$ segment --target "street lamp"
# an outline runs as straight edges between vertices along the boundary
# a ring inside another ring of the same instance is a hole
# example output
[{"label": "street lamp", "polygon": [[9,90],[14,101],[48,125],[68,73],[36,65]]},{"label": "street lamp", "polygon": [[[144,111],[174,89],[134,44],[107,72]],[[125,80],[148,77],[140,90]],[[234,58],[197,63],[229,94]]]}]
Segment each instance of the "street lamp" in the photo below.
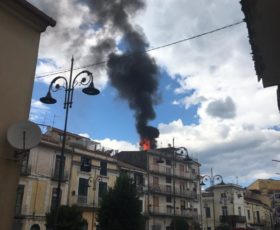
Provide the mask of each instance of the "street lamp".
[{"label": "street lamp", "polygon": [[92,221],[91,226],[93,230],[94,228],[94,208],[97,206],[98,202],[96,205],[95,201],[96,189],[97,182],[103,181],[102,180],[102,176],[100,175],[96,175],[96,171],[95,170],[95,174],[94,176],[90,176],[88,179],[88,187],[92,187],[93,193],[93,204],[92,217]]},{"label": "street lamp", "polygon": [[[204,186],[206,182],[210,181],[210,185],[211,187],[214,186],[215,182],[215,181],[219,181],[220,183],[218,184],[222,185],[224,184],[222,176],[218,174],[217,175],[213,175],[213,172],[211,167],[211,174],[209,175],[204,175],[200,177],[200,185],[203,186]],[[213,192],[213,198],[212,202],[213,208],[213,216],[214,230],[216,226],[215,225],[215,209],[214,194],[214,190]]]},{"label": "street lamp", "polygon": [[210,182],[210,186],[213,186],[215,183],[215,181],[220,181],[221,186],[222,185],[224,184],[222,176],[218,174],[217,175],[213,175],[213,172],[211,167],[211,174],[209,175],[205,175],[201,176],[201,180],[200,185],[203,186],[204,186],[207,181],[208,183],[208,179]]},{"label": "street lamp", "polygon": [[[84,86],[82,92],[88,95],[97,95],[101,92],[94,87],[93,76],[91,72],[84,70],[79,73],[75,76],[72,81],[74,59],[72,56],[71,63],[70,76],[69,80],[62,76],[58,76],[54,78],[51,82],[49,86],[48,91],[45,97],[40,98],[40,102],[47,104],[54,104],[58,101],[52,97],[51,92],[56,92],[64,87],[65,91],[64,104],[65,113],[64,130],[63,129],[62,145],[59,166],[58,184],[56,193],[57,197],[55,204],[56,211],[60,205],[61,195],[61,184],[63,172],[63,165],[65,148],[66,140],[67,129],[68,115],[69,108],[71,108],[73,103],[73,98],[74,88],[77,86]],[[57,81],[62,80],[64,81],[64,85],[60,85]],[[82,74],[86,74],[86,77],[79,78]]]}]

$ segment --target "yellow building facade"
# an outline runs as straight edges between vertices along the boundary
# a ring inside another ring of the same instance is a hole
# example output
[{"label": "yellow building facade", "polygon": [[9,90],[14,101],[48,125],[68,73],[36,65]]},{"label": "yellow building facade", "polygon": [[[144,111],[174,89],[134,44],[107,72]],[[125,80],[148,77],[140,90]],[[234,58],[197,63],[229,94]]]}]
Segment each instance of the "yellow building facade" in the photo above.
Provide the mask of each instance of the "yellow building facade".
[{"label": "yellow building facade", "polygon": [[1,52],[0,57],[0,73],[1,81],[0,90],[1,94],[0,103],[1,108],[5,108],[0,115],[0,181],[0,209],[5,211],[1,212],[0,219],[0,229],[8,230],[12,228],[16,190],[19,179],[19,164],[14,158],[14,149],[7,143],[6,134],[9,127],[13,124],[20,121],[27,121],[29,114],[34,78],[37,59],[40,34],[45,30],[47,26],[54,26],[56,22],[24,0],[2,0],[0,3],[0,48]]},{"label": "yellow building facade", "polygon": [[[62,194],[61,197],[61,205],[76,205],[82,210],[83,216],[87,223],[84,229],[95,230],[97,225],[96,214],[100,199],[107,189],[114,186],[116,179],[119,174],[119,168],[117,162],[100,144],[89,139],[72,133],[67,133],[67,139],[65,153],[65,157],[63,160],[63,173],[61,187]],[[36,226],[36,229],[46,229],[45,224],[45,217],[47,212],[54,208],[57,195],[56,192],[58,177],[62,139],[63,132],[61,130],[49,127],[47,131],[43,136],[40,145],[31,150],[27,157],[21,161],[21,174],[16,197],[14,228],[16,230],[29,230]]]}]

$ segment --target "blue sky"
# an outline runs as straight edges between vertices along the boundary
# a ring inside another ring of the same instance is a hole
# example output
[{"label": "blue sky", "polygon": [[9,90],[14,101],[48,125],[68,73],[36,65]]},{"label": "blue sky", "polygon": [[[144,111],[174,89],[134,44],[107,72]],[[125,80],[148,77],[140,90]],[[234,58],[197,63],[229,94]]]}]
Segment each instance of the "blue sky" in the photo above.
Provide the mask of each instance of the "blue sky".
[{"label": "blue sky", "polygon": [[[262,82],[258,82],[253,63],[246,24],[242,23],[233,27],[211,34],[147,53],[156,61],[160,72],[159,90],[162,100],[155,107],[157,117],[149,123],[160,130],[158,141],[160,147],[166,146],[174,140],[177,147],[187,147],[191,155],[199,158],[202,174],[209,174],[212,167],[215,174],[222,174],[226,182],[236,182],[236,176],[240,184],[245,185],[259,178],[277,178],[276,172],[280,171],[280,165],[271,159],[280,160],[279,112],[277,106],[275,87],[263,88]],[[108,147],[121,150],[133,150],[138,148],[138,136],[133,115],[126,102],[119,98],[115,89],[110,85],[106,65],[94,66],[89,65],[108,58],[110,52],[120,53],[126,46],[122,39],[124,34],[110,23],[99,24],[91,8],[84,2],[80,4],[73,0],[51,3],[46,0],[39,1],[29,0],[57,21],[56,27],[47,29],[41,36],[36,76],[46,73],[69,69],[71,56],[75,57],[75,67],[86,66],[93,74],[96,87],[100,89],[101,94],[93,97],[82,94],[78,88],[75,92],[73,108],[70,110],[68,130],[74,133],[86,135]],[[132,27],[144,34],[151,47],[157,47],[241,21],[244,17],[238,0],[199,0],[195,1],[187,0],[146,1],[146,8],[128,16]],[[63,128],[64,114],[62,92],[52,94],[59,101],[56,105],[46,106],[37,101],[47,93],[47,86],[55,75],[35,79],[31,114],[30,118],[36,122]],[[105,39],[111,39],[118,45],[103,53],[99,53],[96,47]],[[69,71],[62,75],[68,77]]]},{"label": "blue sky", "polygon": [[[120,140],[124,139],[132,143],[136,143],[140,140],[136,131],[133,111],[128,106],[126,102],[118,97],[116,90],[109,85],[103,89],[99,95],[95,96],[89,96],[82,93],[80,88],[75,88],[75,90],[72,108],[69,110],[68,131],[75,133],[88,133],[93,139],[103,139],[108,138]],[[157,128],[159,123],[168,123],[174,120],[181,119],[186,124],[197,124],[198,120],[196,114],[198,105],[194,105],[186,110],[183,105],[177,105],[173,103],[176,98],[181,98],[189,94],[193,93],[193,90],[184,94],[174,95],[174,90],[180,85],[171,79],[165,70],[159,71],[160,77],[160,81],[159,90],[161,97],[159,104],[155,106],[157,117],[149,123]],[[59,91],[53,92],[52,96],[57,99],[57,103],[49,106],[48,110],[42,108],[43,116],[39,119],[35,119],[38,123],[63,129],[64,125],[65,111],[63,108],[64,96],[64,88]],[[38,100],[45,95],[48,89],[48,85],[41,82],[35,82],[32,99]],[[54,64],[49,60],[43,60],[39,59],[38,64],[47,63]],[[67,76],[68,72],[60,75]]]}]

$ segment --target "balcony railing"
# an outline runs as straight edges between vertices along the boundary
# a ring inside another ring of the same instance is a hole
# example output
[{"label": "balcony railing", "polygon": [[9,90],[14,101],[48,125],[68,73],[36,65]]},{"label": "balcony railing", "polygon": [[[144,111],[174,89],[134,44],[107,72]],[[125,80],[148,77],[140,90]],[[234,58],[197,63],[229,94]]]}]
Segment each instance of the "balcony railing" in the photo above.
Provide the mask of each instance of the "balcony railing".
[{"label": "balcony railing", "polygon": [[[152,164],[151,166],[150,164],[149,170],[155,172],[166,175],[173,175],[173,171],[172,167],[157,165],[159,164]],[[175,175],[176,177],[180,177],[182,178],[194,180],[197,179],[197,174],[190,171],[181,171],[177,169],[175,169]]]},{"label": "balcony railing", "polygon": [[[149,212],[151,215],[166,216],[172,216],[174,215],[174,211],[173,207],[162,207],[154,206],[156,207],[151,207]],[[185,209],[176,209],[175,212],[175,216],[179,216],[183,217],[192,218],[196,215],[195,214],[193,211]]]},{"label": "balcony railing", "polygon": [[[68,171],[64,171],[62,175],[62,181],[67,181],[69,179],[69,175]],[[58,181],[59,177],[59,175],[58,171],[55,170],[52,175],[52,180]]]},{"label": "balcony railing", "polygon": [[233,224],[238,223],[244,223],[246,222],[246,218],[245,216],[233,215],[223,215],[225,216],[220,216],[220,222],[225,223]]},{"label": "balcony railing", "polygon": [[82,195],[77,195],[75,196],[74,197],[74,201],[73,199],[74,204],[78,205],[76,206],[85,207],[97,207],[97,204],[95,203],[91,200],[90,200],[88,196]]},{"label": "balcony railing", "polygon": [[149,187],[149,189],[151,192],[163,194],[172,195],[180,196],[184,197],[193,198],[193,199],[197,198],[197,195],[195,191],[187,190],[182,190],[177,188],[175,189],[175,193],[173,193],[173,187],[169,186],[161,185],[157,185],[151,184]]}]

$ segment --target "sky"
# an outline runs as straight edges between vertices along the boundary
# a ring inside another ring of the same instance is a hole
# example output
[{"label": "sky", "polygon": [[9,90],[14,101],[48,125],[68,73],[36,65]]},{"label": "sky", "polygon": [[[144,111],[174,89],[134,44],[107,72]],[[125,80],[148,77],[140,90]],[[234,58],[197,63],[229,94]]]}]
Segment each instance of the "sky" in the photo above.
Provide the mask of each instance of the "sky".
[{"label": "sky", "polygon": [[[253,63],[246,24],[242,23],[235,26],[147,53],[149,57],[153,58],[158,68],[157,76],[158,84],[154,106],[156,117],[150,120],[149,124],[159,129],[158,147],[166,147],[174,142],[175,147],[187,147],[190,156],[198,159],[201,164],[201,174],[209,174],[212,167],[214,174],[221,174],[226,182],[247,186],[256,179],[279,178],[276,173],[280,172],[280,164],[271,160],[280,160],[279,112],[277,106],[275,87],[263,88],[262,82],[258,82]],[[76,87],[72,107],[69,112],[68,131],[88,137],[107,147],[120,150],[138,150],[139,136],[135,127],[134,111],[130,107],[127,101],[122,98],[110,80],[107,64],[91,65],[108,59],[110,52],[121,54],[128,49],[123,33],[112,21],[99,19],[107,14],[98,12],[98,7],[90,0],[65,0],[57,1],[43,0],[39,1],[29,0],[30,2],[56,20],[57,24],[54,28],[50,27],[41,35],[30,117],[31,121],[63,129],[65,114],[63,107],[63,90],[52,94],[58,101],[55,105],[46,105],[39,102],[40,97],[45,96],[50,82],[57,74],[49,75],[58,71],[69,70],[72,55],[75,59],[74,68],[88,66],[86,69],[93,73],[95,86],[102,92],[97,96],[89,96],[81,93],[81,87]],[[126,7],[127,19],[132,28],[144,37],[148,49],[162,46],[234,23],[241,21],[244,17],[239,0],[152,0],[146,1],[132,0],[140,6],[137,10],[131,6]],[[102,52],[96,47],[106,39],[113,40],[108,49]],[[69,77],[69,71],[58,75]],[[73,72],[77,75],[83,68]]]}]

